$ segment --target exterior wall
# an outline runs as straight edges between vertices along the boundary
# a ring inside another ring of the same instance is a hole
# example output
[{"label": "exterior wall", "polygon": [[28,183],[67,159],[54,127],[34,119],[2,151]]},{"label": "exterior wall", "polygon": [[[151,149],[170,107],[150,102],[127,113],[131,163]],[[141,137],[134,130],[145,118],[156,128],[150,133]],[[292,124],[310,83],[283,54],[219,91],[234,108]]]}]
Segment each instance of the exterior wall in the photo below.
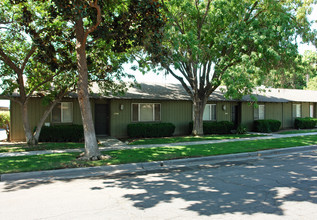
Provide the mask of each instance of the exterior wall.
[{"label": "exterior wall", "polygon": [[265,119],[269,119],[278,120],[282,122],[283,120],[283,104],[281,103],[265,103]]},{"label": "exterior wall", "polygon": [[[10,106],[11,106],[10,110],[11,128],[11,136],[10,136],[12,141],[25,141],[25,135],[23,127],[22,119],[22,115],[21,108],[19,104],[11,101]],[[42,100],[39,98],[33,98],[29,100],[28,107],[28,115],[31,129],[35,128],[42,115],[43,115],[47,107],[42,104]],[[73,124],[81,124],[81,116],[79,106],[77,100],[73,99],[66,99],[62,101],[73,102]],[[45,121],[46,122],[51,122],[51,115],[49,115]]]},{"label": "exterior wall", "polygon": [[309,104],[311,103],[301,103],[302,107],[302,117],[309,117],[309,112],[310,114],[309,110],[310,112],[309,108]]},{"label": "exterior wall", "polygon": [[[110,129],[110,135],[116,137],[127,137],[127,125],[132,122],[132,114],[131,109],[132,103],[161,103],[161,122],[169,122],[173,123],[176,127],[174,135],[189,134],[188,125],[191,120],[192,122],[192,103],[189,101],[169,101],[147,100],[111,100],[110,109],[110,116],[111,120]],[[124,105],[123,110],[120,110],[120,105]]]},{"label": "exterior wall", "polygon": [[292,103],[283,103],[282,105],[283,109],[283,113],[282,128],[292,128],[294,124],[294,121],[292,115]]},{"label": "exterior wall", "polygon": [[[11,101],[11,113],[10,117],[11,121],[11,132],[11,140],[18,141],[24,141],[25,139],[25,135],[23,127],[22,118],[21,106],[17,103]],[[28,105],[28,114],[30,125],[31,128],[35,128],[37,123],[40,120],[41,114],[42,116],[45,110],[45,106],[43,106],[40,98],[33,98],[35,99],[30,99]],[[49,122],[49,118],[48,120],[47,118],[45,122]]]},{"label": "exterior wall", "polygon": [[252,104],[251,103],[243,102],[241,104],[241,125],[245,126],[250,132],[253,128],[254,114],[254,108]]},{"label": "exterior wall", "polygon": [[[101,99],[91,99],[91,104],[93,116],[94,119],[94,108],[95,104],[110,104],[110,135],[116,137],[127,137],[127,125],[132,122],[132,113],[131,111],[132,103],[161,103],[161,122],[172,122],[176,127],[174,135],[183,135],[189,133],[188,124],[192,120],[193,114],[192,105],[191,101],[138,100],[127,100],[115,99],[111,100]],[[240,103],[236,102],[208,102],[208,104],[216,104],[216,117],[217,121],[232,121],[232,107],[238,105],[241,107],[239,117],[240,123],[248,128],[248,130],[253,130],[254,112],[254,108],[252,104],[245,102]],[[292,107],[294,103],[288,102],[290,103],[257,103],[265,105],[265,119],[274,119],[282,122],[282,128],[293,128],[294,122]],[[21,111],[20,105],[14,102],[11,102],[10,114],[11,116],[11,140],[18,141],[23,141],[25,138],[22,122]],[[45,110],[46,106],[43,106],[40,98],[32,98],[29,102],[29,119],[31,124],[31,128],[34,128]],[[82,124],[80,109],[77,99],[65,99],[62,101],[73,102],[73,124]],[[314,117],[317,117],[317,103],[300,103],[302,106],[302,117],[309,117],[310,104],[314,104]],[[50,115],[45,121],[50,123],[51,119]],[[120,109],[120,105],[124,105],[123,110]],[[222,106],[226,106],[225,110]]]}]

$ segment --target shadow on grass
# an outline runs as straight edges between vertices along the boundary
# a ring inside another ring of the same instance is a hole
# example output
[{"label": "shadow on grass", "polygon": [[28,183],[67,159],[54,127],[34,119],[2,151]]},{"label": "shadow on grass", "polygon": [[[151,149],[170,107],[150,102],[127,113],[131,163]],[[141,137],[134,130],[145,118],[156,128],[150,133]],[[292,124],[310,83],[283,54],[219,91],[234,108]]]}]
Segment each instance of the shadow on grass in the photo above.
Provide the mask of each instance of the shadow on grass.
[{"label": "shadow on grass", "polygon": [[[224,162],[216,164],[169,170],[158,172],[141,172],[136,174],[115,176],[109,178],[102,177],[89,179],[97,179],[102,181],[101,185],[90,187],[92,191],[97,190],[107,198],[109,189],[122,189],[125,193],[122,197],[131,202],[134,208],[141,210],[149,210],[164,204],[173,203],[166,211],[172,211],[176,213],[179,211],[188,211],[195,212],[200,216],[208,217],[213,215],[220,214],[238,213],[245,215],[250,215],[262,213],[283,216],[285,213],[283,205],[288,202],[299,202],[303,201],[310,203],[317,204],[317,179],[313,177],[317,175],[316,163],[317,165],[317,153],[314,152],[289,155],[281,155],[277,157],[253,160],[247,160],[235,162]],[[5,184],[4,192],[9,191],[15,191],[32,188],[45,184],[52,184],[59,181],[24,181],[20,182],[9,182]],[[66,183],[71,183],[73,180],[59,180]],[[181,201],[182,207],[174,207],[179,205],[176,201]]]}]

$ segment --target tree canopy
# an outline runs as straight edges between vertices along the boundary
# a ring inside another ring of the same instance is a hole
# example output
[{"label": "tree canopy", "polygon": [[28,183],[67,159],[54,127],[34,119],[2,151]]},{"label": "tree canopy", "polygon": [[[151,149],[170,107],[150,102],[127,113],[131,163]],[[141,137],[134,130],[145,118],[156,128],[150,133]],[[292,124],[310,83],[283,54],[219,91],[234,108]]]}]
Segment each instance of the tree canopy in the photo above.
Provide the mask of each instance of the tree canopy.
[{"label": "tree canopy", "polygon": [[[36,144],[43,124],[48,115],[55,105],[64,95],[73,90],[76,83],[73,61],[73,56],[66,48],[71,45],[66,36],[69,29],[66,23],[56,18],[52,18],[47,10],[50,4],[48,1],[34,1],[30,0],[20,1],[12,1],[6,0],[1,2],[0,13],[0,29],[1,33],[0,40],[0,78],[2,82],[0,86],[1,90],[1,96],[8,98],[20,104],[22,111],[23,124],[28,144]],[[34,96],[37,96],[42,98],[47,107],[39,122],[35,131],[30,126],[28,118],[28,105],[29,99]],[[18,93],[17,97],[14,93]]]},{"label": "tree canopy", "polygon": [[202,123],[203,111],[208,98],[213,91],[221,85],[226,85],[225,94],[227,98],[238,98],[245,94],[250,94],[255,86],[260,85],[272,70],[285,69],[291,68],[298,54],[297,36],[301,36],[304,42],[316,41],[315,33],[310,30],[310,23],[306,17],[310,10],[310,4],[314,1],[306,1],[292,0],[288,1],[266,0],[261,1],[251,0],[204,0],[200,1],[196,0],[171,0],[164,3],[167,23],[164,28],[163,41],[160,47],[160,53],[154,56],[150,51],[150,60],[154,68],[158,65],[166,70],[167,74],[171,74],[178,79],[192,99],[194,106],[194,134],[202,134]]}]

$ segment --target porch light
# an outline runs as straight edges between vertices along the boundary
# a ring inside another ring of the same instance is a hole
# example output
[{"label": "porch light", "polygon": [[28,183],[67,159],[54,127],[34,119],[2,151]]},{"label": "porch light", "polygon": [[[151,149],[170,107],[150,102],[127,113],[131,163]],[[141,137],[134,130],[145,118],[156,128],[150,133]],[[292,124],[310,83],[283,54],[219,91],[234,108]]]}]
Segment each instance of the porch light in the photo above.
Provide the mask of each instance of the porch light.
[{"label": "porch light", "polygon": [[226,105],[222,105],[222,108],[225,112],[226,110]]},{"label": "porch light", "polygon": [[121,105],[120,103],[119,108],[121,111],[124,109],[124,105],[122,104]]}]

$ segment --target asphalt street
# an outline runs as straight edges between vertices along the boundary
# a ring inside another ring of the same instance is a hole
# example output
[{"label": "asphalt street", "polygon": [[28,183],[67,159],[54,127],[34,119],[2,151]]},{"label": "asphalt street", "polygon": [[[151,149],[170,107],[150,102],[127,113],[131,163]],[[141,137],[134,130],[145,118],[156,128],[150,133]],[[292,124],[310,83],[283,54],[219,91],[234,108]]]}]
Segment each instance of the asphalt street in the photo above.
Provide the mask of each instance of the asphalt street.
[{"label": "asphalt street", "polygon": [[317,219],[317,150],[305,152],[270,156],[241,160],[233,162],[221,162],[210,165],[199,165],[192,167],[185,167],[168,171],[154,172],[148,172],[110,177],[97,177],[78,179],[56,180],[24,180],[8,182],[0,182],[0,213],[1,219],[266,219]]},{"label": "asphalt street", "polygon": [[7,136],[5,130],[4,129],[0,129],[0,142],[2,140],[6,140]]}]

